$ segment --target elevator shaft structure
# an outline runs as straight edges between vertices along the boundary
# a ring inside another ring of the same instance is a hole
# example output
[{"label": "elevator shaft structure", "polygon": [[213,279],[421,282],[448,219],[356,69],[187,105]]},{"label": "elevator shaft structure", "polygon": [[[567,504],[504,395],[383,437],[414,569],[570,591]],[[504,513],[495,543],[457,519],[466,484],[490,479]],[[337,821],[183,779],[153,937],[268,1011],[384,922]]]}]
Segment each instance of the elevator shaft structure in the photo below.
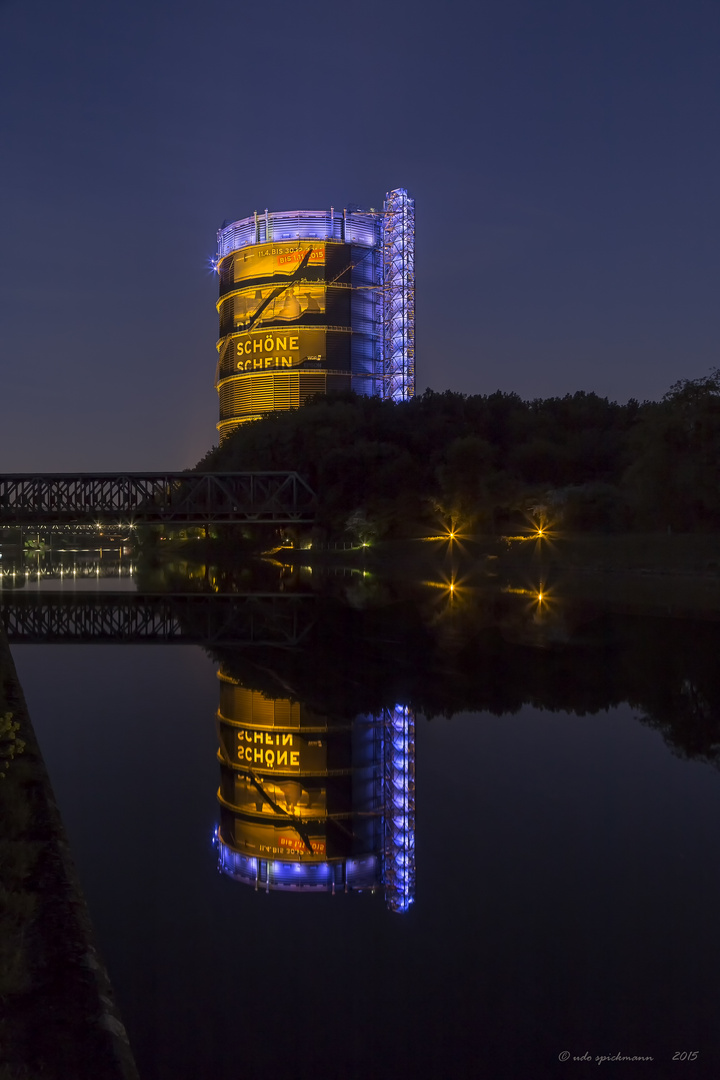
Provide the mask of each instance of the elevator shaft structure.
[{"label": "elevator shaft structure", "polygon": [[415,899],[415,721],[413,709],[399,703],[394,708],[384,710],[384,873],[386,900],[390,910],[400,913],[406,912]]},{"label": "elevator shaft structure", "polygon": [[415,382],[415,261],[414,254],[415,220],[414,200],[408,197],[406,189],[394,189],[385,198],[382,234],[383,262],[383,396],[397,402],[406,400],[414,396]]}]

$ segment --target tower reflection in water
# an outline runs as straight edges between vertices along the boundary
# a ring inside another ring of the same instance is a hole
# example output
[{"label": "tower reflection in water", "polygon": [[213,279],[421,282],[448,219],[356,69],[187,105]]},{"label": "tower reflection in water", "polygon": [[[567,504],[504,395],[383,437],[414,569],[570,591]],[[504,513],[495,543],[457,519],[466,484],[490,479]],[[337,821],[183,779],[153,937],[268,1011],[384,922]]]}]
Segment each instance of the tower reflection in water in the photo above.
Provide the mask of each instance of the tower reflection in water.
[{"label": "tower reflection in water", "polygon": [[414,899],[415,875],[414,840],[414,714],[402,704],[376,715],[360,715],[351,720],[324,715],[288,698],[271,698],[236,681],[221,669],[218,674],[220,682],[220,705],[217,716],[220,771],[220,822],[217,832],[219,868],[227,876],[258,889],[309,892],[384,888],[390,910],[406,912]]}]

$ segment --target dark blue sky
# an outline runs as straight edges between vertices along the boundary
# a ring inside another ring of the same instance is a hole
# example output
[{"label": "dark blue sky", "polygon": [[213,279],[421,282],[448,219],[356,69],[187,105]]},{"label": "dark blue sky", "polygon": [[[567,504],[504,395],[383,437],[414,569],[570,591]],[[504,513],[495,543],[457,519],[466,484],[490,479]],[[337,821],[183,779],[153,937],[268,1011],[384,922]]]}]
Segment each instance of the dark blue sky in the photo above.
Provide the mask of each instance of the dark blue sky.
[{"label": "dark blue sky", "polygon": [[377,206],[390,187],[406,186],[417,201],[417,390],[515,391],[527,398],[591,389],[615,399],[659,397],[677,378],[702,376],[720,362],[720,140],[720,5],[714,0],[499,0],[472,2],[244,3],[239,0],[99,0],[0,0],[1,284],[0,471],[186,467],[194,463],[215,440],[216,283],[207,268],[219,223],[262,209],[316,208],[353,202]]}]

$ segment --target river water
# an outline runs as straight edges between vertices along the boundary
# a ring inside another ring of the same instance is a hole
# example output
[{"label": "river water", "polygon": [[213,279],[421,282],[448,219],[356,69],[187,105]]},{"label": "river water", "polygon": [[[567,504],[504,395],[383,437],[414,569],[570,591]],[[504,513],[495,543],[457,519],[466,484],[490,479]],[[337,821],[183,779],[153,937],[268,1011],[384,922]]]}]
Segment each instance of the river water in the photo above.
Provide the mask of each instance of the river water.
[{"label": "river water", "polygon": [[[650,1061],[622,1061],[622,1075],[668,1076],[684,1066],[700,1077],[718,1075],[720,823],[720,621],[634,605],[575,598],[572,586],[494,581],[450,589],[447,576],[409,588],[362,574],[331,576],[267,569],[229,579],[209,570],[191,580],[140,580],[138,588],[175,589],[174,619],[127,614],[128,578],[97,578],[107,633],[93,614],[95,638],[68,627],[67,611],[88,594],[52,580],[2,594],[15,613],[13,654],[68,833],[74,857],[143,1080],[213,1077],[536,1078],[586,1075],[600,1056],[647,1057]],[[67,605],[47,644],[31,643],[29,611],[62,591]],[[198,602],[228,597],[236,622],[198,615]]]}]

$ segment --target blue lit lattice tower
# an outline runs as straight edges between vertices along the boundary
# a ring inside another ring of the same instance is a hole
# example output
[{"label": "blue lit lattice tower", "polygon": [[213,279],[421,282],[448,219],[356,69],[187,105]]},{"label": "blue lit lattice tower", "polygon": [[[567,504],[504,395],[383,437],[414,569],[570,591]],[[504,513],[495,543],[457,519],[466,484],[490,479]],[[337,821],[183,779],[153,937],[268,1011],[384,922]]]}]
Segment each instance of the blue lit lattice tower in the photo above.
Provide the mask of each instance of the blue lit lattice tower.
[{"label": "blue lit lattice tower", "polygon": [[384,205],[382,236],[383,270],[383,307],[384,397],[398,402],[414,397],[415,385],[415,279],[414,256],[415,216],[414,200],[409,197],[405,189],[399,188],[387,193]]},{"label": "blue lit lattice tower", "polygon": [[386,901],[390,909],[400,913],[405,912],[414,901],[415,889],[415,728],[414,713],[407,706],[397,705],[393,708],[384,710],[384,870]]}]

